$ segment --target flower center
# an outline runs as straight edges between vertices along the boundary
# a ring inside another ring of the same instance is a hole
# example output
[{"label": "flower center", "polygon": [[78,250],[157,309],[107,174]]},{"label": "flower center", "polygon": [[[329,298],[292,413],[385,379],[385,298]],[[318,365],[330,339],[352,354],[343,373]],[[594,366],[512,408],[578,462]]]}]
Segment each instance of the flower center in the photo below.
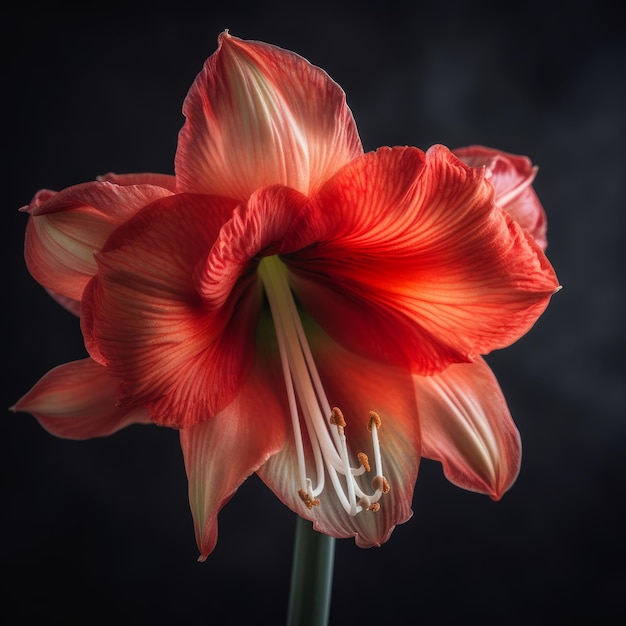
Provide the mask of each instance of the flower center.
[{"label": "flower center", "polygon": [[[381,424],[380,416],[371,410],[368,428],[371,433],[374,462],[375,476],[371,482],[372,492],[364,491],[356,478],[371,470],[369,459],[365,453],[359,452],[357,456],[359,465],[352,468],[345,434],[346,422],[342,412],[338,407],[331,408],[321,382],[288,281],[287,269],[276,255],[262,258],[258,271],[266,291],[276,333],[293,429],[298,463],[298,495],[309,509],[320,504],[319,496],[325,488],[326,476],[344,509],[352,517],[363,510],[379,511],[381,496],[389,491],[389,485],[382,472],[382,460],[378,435]],[[315,482],[307,471],[304,439],[302,433],[302,426],[306,428],[310,449],[315,465]]]}]

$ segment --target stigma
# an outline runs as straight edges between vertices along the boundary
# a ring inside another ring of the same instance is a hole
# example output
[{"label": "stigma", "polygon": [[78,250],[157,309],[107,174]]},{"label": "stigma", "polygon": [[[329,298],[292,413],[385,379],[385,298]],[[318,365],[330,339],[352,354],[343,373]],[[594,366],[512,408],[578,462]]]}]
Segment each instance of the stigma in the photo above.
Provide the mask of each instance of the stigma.
[{"label": "stigma", "polygon": [[[263,258],[259,266],[259,275],[265,288],[275,328],[288,402],[298,463],[296,491],[306,509],[324,505],[324,497],[336,497],[348,515],[354,516],[364,511],[376,512],[381,508],[380,498],[391,489],[383,473],[379,436],[382,420],[374,410],[369,413],[368,429],[371,435],[371,459],[365,452],[359,451],[353,457],[350,452],[346,433],[348,423],[341,409],[329,403],[311,352],[288,280],[286,266],[275,256]],[[306,457],[314,459],[313,467],[307,467]],[[365,475],[373,471],[373,475],[368,485]],[[302,436],[305,429],[307,437]]]}]

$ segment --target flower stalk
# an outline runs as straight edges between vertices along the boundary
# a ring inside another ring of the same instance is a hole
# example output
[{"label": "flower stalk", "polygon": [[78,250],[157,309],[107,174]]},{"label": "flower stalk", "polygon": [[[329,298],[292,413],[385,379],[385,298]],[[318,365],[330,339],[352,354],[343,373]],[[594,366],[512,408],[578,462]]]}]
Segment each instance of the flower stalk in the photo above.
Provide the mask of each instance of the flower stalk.
[{"label": "flower stalk", "polygon": [[327,626],[330,610],[334,564],[335,538],[315,531],[311,523],[298,515],[297,519],[292,566],[291,584],[287,618],[287,626]]}]

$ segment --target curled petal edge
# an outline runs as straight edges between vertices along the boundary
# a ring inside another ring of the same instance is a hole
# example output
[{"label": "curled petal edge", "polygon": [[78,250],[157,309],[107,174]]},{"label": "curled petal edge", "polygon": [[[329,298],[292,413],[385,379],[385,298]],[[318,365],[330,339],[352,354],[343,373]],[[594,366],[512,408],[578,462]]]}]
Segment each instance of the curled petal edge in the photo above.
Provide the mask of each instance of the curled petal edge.
[{"label": "curled petal edge", "polygon": [[99,251],[114,230],[154,200],[173,195],[171,191],[165,188],[147,184],[122,186],[111,182],[92,181],[67,188],[59,192],[44,190],[39,191],[28,206],[21,210],[30,214],[25,236],[25,260],[30,273],[61,304],[76,314],[86,284],[97,271],[93,251]]}]

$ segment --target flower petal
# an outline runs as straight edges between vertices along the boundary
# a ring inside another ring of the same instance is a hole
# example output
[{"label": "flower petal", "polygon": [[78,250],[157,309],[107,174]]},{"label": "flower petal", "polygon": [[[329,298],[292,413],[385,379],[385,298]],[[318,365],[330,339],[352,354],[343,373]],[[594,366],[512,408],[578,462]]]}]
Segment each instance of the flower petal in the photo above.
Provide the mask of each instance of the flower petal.
[{"label": "flower petal", "polygon": [[[412,515],[411,504],[420,458],[419,426],[411,377],[399,369],[365,359],[346,350],[332,340],[316,326],[308,325],[307,333],[328,399],[332,406],[340,407],[345,416],[347,444],[355,467],[359,465],[356,455],[362,451],[369,456],[372,468],[363,482],[363,489],[371,491],[369,482],[374,476],[371,434],[368,430],[369,410],[375,410],[381,417],[380,442],[383,472],[391,490],[381,498],[379,511],[363,511],[355,516],[349,516],[341,505],[326,476],[326,489],[319,495],[320,505],[308,510],[299,497],[298,465],[293,436],[288,437],[285,447],[260,468],[257,473],[283,502],[299,515],[312,521],[316,530],[335,537],[354,537],[360,547],[378,546],[387,541],[395,526],[408,520]],[[306,449],[308,470],[315,476],[315,463],[310,449]]]},{"label": "flower petal", "polygon": [[497,501],[513,483],[518,475],[521,458],[521,445],[520,438],[496,378],[484,360],[480,359],[473,363],[454,364],[442,372],[429,377],[414,376],[416,394],[422,431],[423,457],[441,461],[446,477],[453,483],[463,488],[487,494]]},{"label": "flower petal", "polygon": [[276,253],[295,216],[306,202],[306,197],[291,188],[276,185],[260,189],[253,193],[246,204],[238,206],[220,230],[206,262],[198,266],[195,278],[198,290],[202,297],[205,306],[216,309],[222,306],[236,288],[246,284],[245,278],[255,271],[260,258]]},{"label": "flower petal", "polygon": [[96,265],[92,254],[100,249],[112,231],[154,200],[171,195],[167,189],[150,185],[138,185],[122,186],[107,182],[90,182],[67,188],[58,193],[48,190],[42,190],[35,195],[29,206],[23,209],[30,214],[25,236],[25,257],[28,269],[34,278],[51,292],[58,301],[73,312],[77,312],[85,285],[96,272]]},{"label": "flower petal", "polygon": [[13,406],[10,410],[31,413],[47,431],[60,437],[71,439],[84,439],[105,436],[134,423],[149,423],[147,410],[141,407],[128,409],[116,406],[115,395],[118,382],[107,373],[106,369],[89,359],[84,359],[57,366],[42,377],[38,383]]},{"label": "flower petal", "polygon": [[245,201],[256,188],[275,184],[285,184],[305,194],[313,193],[344,164],[363,152],[352,115],[345,102],[345,93],[324,72],[294,53],[260,42],[243,41],[224,32],[219,36],[217,52],[209,58],[191,88],[184,103],[183,111],[187,119],[180,133],[175,165],[178,191],[195,192],[222,195]]},{"label": "flower petal", "polygon": [[544,209],[532,186],[537,170],[528,157],[508,153],[495,149],[482,146],[471,146],[454,150],[454,154],[471,167],[485,167],[485,177],[494,187],[496,196],[495,201],[497,205],[508,212],[511,217],[530,233],[540,247],[545,250],[547,246],[547,221]]},{"label": "flower petal", "polygon": [[125,186],[136,185],[149,185],[161,187],[170,191],[173,193],[176,192],[176,178],[172,175],[153,173],[139,173],[119,174],[110,172],[98,177],[98,180],[104,182],[111,182],[116,184]]},{"label": "flower petal", "polygon": [[261,352],[255,366],[234,401],[211,418],[193,427],[180,430],[181,443],[189,484],[189,497],[201,562],[205,560],[215,547],[218,532],[217,517],[220,510],[233,495],[240,484],[272,455],[283,446],[286,437],[284,409],[277,400],[276,381],[282,378],[281,370],[272,369],[271,364],[278,362],[275,358],[267,361]]},{"label": "flower petal", "polygon": [[116,230],[100,253],[96,255],[99,272],[85,291],[81,321],[87,348],[94,359],[108,367],[113,375],[121,379],[118,400],[123,406],[139,404],[148,406],[153,420],[160,424],[175,427],[189,427],[210,417],[232,401],[251,367],[254,354],[254,335],[261,299],[255,275],[249,272],[219,303],[204,300],[197,283],[196,270],[204,266],[223,226],[233,214],[234,201],[225,198],[186,194],[161,199]]},{"label": "flower petal", "polygon": [[415,148],[382,149],[359,158],[341,170],[301,212],[294,221],[281,250],[290,269],[294,289],[305,307],[331,336],[350,349],[372,358],[410,367],[415,373],[428,374],[443,370],[449,363],[471,361],[476,355],[507,346],[529,330],[559,286],[553,270],[542,251],[518,225],[493,203],[493,187],[484,181],[482,170],[469,168],[442,146],[435,146],[425,155]]}]

